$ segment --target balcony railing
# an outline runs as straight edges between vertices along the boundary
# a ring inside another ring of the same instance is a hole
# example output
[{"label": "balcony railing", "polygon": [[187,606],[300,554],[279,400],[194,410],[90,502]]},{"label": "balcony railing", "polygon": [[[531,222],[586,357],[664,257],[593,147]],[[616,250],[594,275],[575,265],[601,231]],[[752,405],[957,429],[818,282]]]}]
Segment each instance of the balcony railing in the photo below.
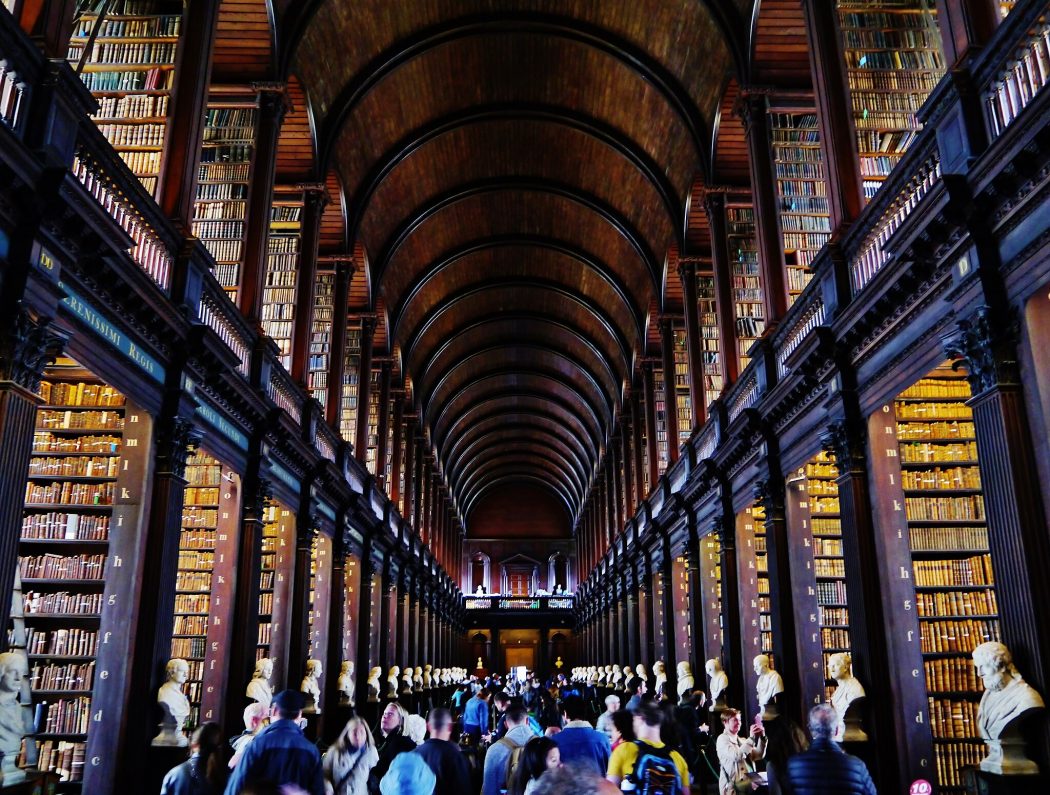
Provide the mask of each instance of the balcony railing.
[{"label": "balcony railing", "polygon": [[488,596],[484,597],[470,596],[464,597],[464,609],[469,610],[494,610],[511,612],[518,611],[573,610],[575,598],[571,595],[522,597],[512,596]]},{"label": "balcony railing", "polygon": [[990,54],[998,56],[979,66],[979,77],[989,138],[993,140],[1002,134],[1050,81],[1050,16],[1044,11],[1031,22],[1020,14],[1006,18],[1004,27],[1022,26],[1013,36],[1007,35],[1004,39],[1016,41],[1015,45]]}]

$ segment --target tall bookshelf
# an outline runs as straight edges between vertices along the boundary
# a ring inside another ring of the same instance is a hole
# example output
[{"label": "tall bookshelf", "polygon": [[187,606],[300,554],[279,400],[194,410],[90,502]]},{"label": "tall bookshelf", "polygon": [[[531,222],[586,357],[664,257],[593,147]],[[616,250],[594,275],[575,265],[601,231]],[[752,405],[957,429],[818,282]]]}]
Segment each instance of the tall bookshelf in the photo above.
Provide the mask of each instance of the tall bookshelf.
[{"label": "tall bookshelf", "polygon": [[752,672],[752,659],[760,653],[768,653],[776,668],[772,652],[774,647],[773,639],[764,510],[758,504],[753,504],[736,514],[737,569],[740,598],[740,625],[742,630],[745,669],[748,683],[745,689],[749,699],[747,709],[751,715],[758,706],[755,691],[756,679]]},{"label": "tall bookshelf", "polygon": [[[667,431],[665,397],[666,393],[664,383],[665,374],[662,365],[653,365],[654,398],[656,425],[656,444],[658,464],[657,469],[658,474],[666,471],[669,464],[669,457]],[[649,484],[650,488],[656,484]]]},{"label": "tall bookshelf", "polygon": [[687,340],[684,319],[675,319],[672,324],[672,328],[675,395],[677,416],[678,439],[676,442],[679,448],[688,441],[691,436],[693,424],[693,418],[689,380],[689,368]]},{"label": "tall bookshelf", "polygon": [[774,164],[781,234],[786,266],[786,275],[789,304],[804,290],[812,275],[809,268],[817,254],[830,238],[830,220],[826,178],[815,110],[780,110],[772,105],[769,112],[771,141]]},{"label": "tall bookshelf", "polygon": [[371,474],[377,475],[377,467],[378,453],[380,441],[378,432],[379,428],[380,411],[388,407],[380,407],[380,383],[381,369],[373,368],[369,374],[370,385],[368,394],[367,431],[366,467]]},{"label": "tall bookshelf", "polygon": [[238,299],[242,273],[246,211],[254,148],[254,139],[258,114],[255,102],[213,93],[207,108],[194,210],[193,231],[212,255],[216,263],[215,276],[235,304]]},{"label": "tall bookshelf", "polygon": [[717,656],[724,643],[724,622],[722,598],[721,543],[716,533],[710,533],[701,540],[700,547],[703,593],[706,604],[705,626],[708,636],[704,644],[708,656]]},{"label": "tall bookshelf", "polygon": [[361,355],[361,328],[360,321],[348,321],[344,359],[343,382],[341,386],[340,423],[340,431],[342,438],[354,444],[358,415],[358,402]]},{"label": "tall bookshelf", "polygon": [[316,533],[311,543],[311,553],[309,593],[310,595],[308,619],[309,643],[309,657],[324,662],[326,658],[328,642],[328,618],[331,588],[330,580],[331,576],[332,539],[323,533]]},{"label": "tall bookshelf", "polygon": [[715,284],[713,274],[698,274],[697,279],[698,310],[701,335],[701,352],[703,372],[704,396],[706,407],[710,407],[711,403],[721,395],[724,384],[722,370]]},{"label": "tall bookshelf", "polygon": [[970,652],[982,642],[1001,639],[972,413],[965,401],[972,397],[966,379],[942,366],[900,394],[894,403],[901,481],[904,497],[929,716],[933,737],[938,781],[941,791],[962,791],[961,766],[978,764],[986,750],[976,726],[976,710],[983,688],[974,673]]},{"label": "tall bookshelf", "polygon": [[809,525],[812,541],[813,568],[816,581],[817,606],[823,669],[825,680],[825,698],[829,700],[835,688],[834,680],[827,678],[828,662],[833,654],[850,651],[851,645],[849,629],[850,625],[846,587],[836,466],[827,453],[821,452],[805,465],[805,488],[809,511]]},{"label": "tall bookshelf", "polygon": [[840,26],[865,197],[870,200],[917,136],[920,126],[916,113],[945,71],[941,40],[937,25],[934,0],[881,0],[875,4],[867,0],[837,0]]},{"label": "tall bookshelf", "polygon": [[143,460],[149,455],[149,416],[129,404],[125,396],[70,359],[60,359],[46,371],[38,392],[44,404],[38,406],[19,544],[19,574],[22,586],[22,609],[33,705],[37,713],[40,769],[58,773],[61,790],[79,790],[91,773],[84,763],[87,756],[106,752],[110,741],[104,732],[95,731],[89,716],[111,702],[120,686],[119,677],[96,677],[96,670],[118,670],[126,651],[120,644],[101,641],[120,629],[116,608],[129,597],[128,567],[111,569],[112,560],[129,555],[140,518],[138,499]]},{"label": "tall bookshelf", "polygon": [[327,407],[328,376],[333,328],[335,287],[335,274],[331,272],[322,272],[317,275],[315,287],[315,300],[312,319],[307,378],[307,387],[310,395],[320,403],[322,407]]},{"label": "tall bookshelf", "polygon": [[763,295],[763,289],[758,258],[756,221],[753,207],[749,204],[726,205],[727,239],[731,261],[732,289],[737,341],[737,353],[741,371],[749,363],[748,350],[765,329]]},{"label": "tall bookshelf", "polygon": [[687,560],[684,556],[678,556],[673,559],[672,570],[672,581],[673,585],[672,604],[674,616],[675,646],[673,657],[675,661],[687,661],[693,664],[697,661],[694,658],[692,628],[690,618],[690,585]]},{"label": "tall bookshelf", "polygon": [[275,691],[280,690],[285,680],[289,639],[288,613],[291,603],[292,568],[294,564],[294,549],[295,515],[279,502],[273,502],[265,508],[262,536],[262,549],[259,579],[258,634],[255,659],[271,658],[274,662],[274,674],[271,680]]},{"label": "tall bookshelf", "polygon": [[[81,80],[99,102],[99,110],[93,117],[97,126],[149,192],[156,193],[162,163],[170,104],[169,100],[175,81],[175,64],[182,22],[183,3],[166,0],[115,0],[101,21],[96,13],[82,13],[75,20],[66,57],[75,69],[82,61]],[[97,34],[89,52],[85,53],[91,33],[97,29]]]},{"label": "tall bookshelf", "polygon": [[301,190],[278,188],[271,206],[267,253],[266,279],[263,292],[262,323],[264,331],[280,348],[279,358],[286,369],[291,369],[291,349],[295,312],[299,258],[301,242],[301,221],[303,202]]}]

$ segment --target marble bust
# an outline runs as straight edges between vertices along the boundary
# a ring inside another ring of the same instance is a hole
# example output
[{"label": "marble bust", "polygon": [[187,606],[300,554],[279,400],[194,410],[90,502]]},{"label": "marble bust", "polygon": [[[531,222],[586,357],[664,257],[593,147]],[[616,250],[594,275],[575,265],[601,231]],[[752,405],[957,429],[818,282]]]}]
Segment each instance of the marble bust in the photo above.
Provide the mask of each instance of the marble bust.
[{"label": "marble bust", "polygon": [[433,667],[431,664],[427,664],[423,666],[422,679],[422,685],[425,690],[431,689],[434,683],[433,678]]},{"label": "marble bust", "polygon": [[665,663],[661,660],[657,660],[653,665],[654,682],[653,691],[654,695],[658,700],[663,694],[667,680]]},{"label": "marble bust", "polygon": [[763,720],[770,720],[778,717],[779,713],[776,702],[776,696],[784,691],[783,679],[780,674],[772,668],[770,659],[767,654],[760,654],[755,656],[753,663],[754,672],[757,676],[756,693],[759,705],[763,711]]},{"label": "marble bust", "polygon": [[633,668],[628,664],[621,667],[622,676],[622,681],[624,693],[630,693],[629,686],[631,681],[634,677]]},{"label": "marble bust", "polygon": [[607,672],[605,666],[597,666],[596,669],[597,680],[596,681],[597,686],[601,687],[605,687],[607,683]]},{"label": "marble bust", "polygon": [[381,667],[376,666],[370,669],[366,682],[368,689],[368,702],[378,702],[379,700],[381,687],[380,683],[380,679],[382,671]]},{"label": "marble bust", "polygon": [[269,658],[264,658],[256,661],[255,672],[246,689],[246,696],[250,699],[269,707],[272,700],[273,694],[269,680],[273,676],[274,666],[273,660]]},{"label": "marble bust", "polygon": [[405,669],[401,677],[402,686],[400,692],[403,694],[413,694],[414,674],[412,666],[408,665]]},{"label": "marble bust", "polygon": [[729,683],[728,676],[723,669],[720,661],[716,657],[705,661],[705,671],[709,679],[709,685],[711,701],[710,712],[720,712],[726,708],[724,697]]},{"label": "marble bust", "polygon": [[[23,681],[28,675],[28,662],[23,652],[13,651],[0,654],[0,751],[2,758],[0,765],[0,781],[5,787],[25,781],[26,773],[16,765],[23,738],[34,730],[26,710],[19,701]],[[190,711],[187,701],[186,714]],[[185,737],[180,734],[185,745]]]},{"label": "marble bust", "polygon": [[649,678],[649,674],[647,669],[644,663],[640,663],[635,666],[635,675],[639,678],[648,683]]},{"label": "marble bust", "polygon": [[321,694],[319,678],[323,671],[322,662],[316,659],[309,659],[306,664],[304,677],[299,690],[306,696],[306,705],[303,711],[308,714],[321,714],[320,698]]},{"label": "marble bust", "polygon": [[991,641],[979,645],[972,653],[977,673],[982,679],[985,691],[978,707],[977,725],[989,753],[980,763],[981,770],[1001,775],[1038,775],[1038,765],[1025,756],[1024,741],[1020,734],[1020,723],[1036,711],[1044,709],[1044,702],[1040,694],[1027,684],[1015,666],[1009,649],[1002,643]]},{"label": "marble bust", "polygon": [[865,697],[866,693],[861,683],[852,675],[852,659],[850,654],[841,652],[831,655],[828,662],[828,676],[836,681],[836,688],[830,700],[840,719],[833,739],[839,742],[845,741],[854,742],[868,740],[867,734],[863,731],[858,717],[849,715],[850,704],[858,699]]},{"label": "marble bust", "polygon": [[400,667],[395,665],[389,669],[387,677],[387,690],[386,697],[392,699],[396,699],[398,694],[398,684],[400,672]]},{"label": "marble bust", "polygon": [[615,664],[611,666],[611,673],[610,684],[613,688],[617,689],[621,686],[623,677],[620,666]]},{"label": "marble bust", "polygon": [[337,682],[337,687],[340,694],[340,705],[354,707],[356,698],[355,691],[356,682],[355,679],[355,666],[353,661],[342,661],[340,672]]},{"label": "marble bust", "polygon": [[422,690],[424,684],[423,671],[423,667],[418,665],[414,667],[413,676],[413,683],[414,691],[418,693]]},{"label": "marble bust", "polygon": [[189,676],[189,664],[185,660],[176,658],[169,661],[166,666],[166,681],[159,689],[157,699],[163,717],[158,725],[159,733],[152,741],[153,746],[166,746],[187,747],[189,742],[182,730],[184,724],[190,713],[190,702],[181,689]]},{"label": "marble bust", "polygon": [[677,678],[677,692],[680,698],[684,692],[694,689],[695,682],[691,668],[691,664],[687,661],[679,661],[676,668]]}]

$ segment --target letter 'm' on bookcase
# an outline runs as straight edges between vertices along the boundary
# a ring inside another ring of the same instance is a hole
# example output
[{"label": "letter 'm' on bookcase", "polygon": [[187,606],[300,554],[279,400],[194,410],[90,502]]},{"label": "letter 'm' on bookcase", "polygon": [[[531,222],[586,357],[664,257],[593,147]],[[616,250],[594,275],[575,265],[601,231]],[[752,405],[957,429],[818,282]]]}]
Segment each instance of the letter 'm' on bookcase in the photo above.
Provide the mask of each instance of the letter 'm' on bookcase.
[{"label": "letter 'm' on bookcase", "polygon": [[[183,3],[169,0],[115,0],[101,21],[95,11],[77,15],[66,56],[75,69],[82,61],[81,80],[99,102],[99,110],[93,117],[99,129],[149,192],[156,192],[164,151],[171,92],[175,85],[175,65],[182,23]],[[97,29],[96,37],[85,57],[89,37]]]},{"label": "letter 'm' on bookcase", "polygon": [[837,0],[837,5],[865,198],[870,200],[917,136],[921,126],[915,114],[945,72],[941,39],[937,24],[935,0],[895,0],[873,3],[868,0]]},{"label": "letter 'm' on bookcase", "polygon": [[214,87],[208,103],[198,175],[197,192],[194,207],[193,234],[199,238],[215,260],[215,276],[235,304],[238,299],[242,273],[246,213],[258,112],[256,94],[240,95],[234,90]]}]

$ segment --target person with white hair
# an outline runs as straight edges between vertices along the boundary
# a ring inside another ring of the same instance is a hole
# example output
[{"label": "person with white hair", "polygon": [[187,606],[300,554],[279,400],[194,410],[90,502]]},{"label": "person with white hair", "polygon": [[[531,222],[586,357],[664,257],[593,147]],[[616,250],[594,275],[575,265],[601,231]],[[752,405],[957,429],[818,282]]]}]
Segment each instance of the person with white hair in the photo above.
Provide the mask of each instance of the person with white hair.
[{"label": "person with white hair", "polygon": [[840,720],[836,710],[829,704],[819,704],[809,711],[809,728],[812,739],[809,749],[788,759],[783,783],[784,789],[797,795],[817,795],[821,793],[834,792],[840,795],[876,795],[876,788],[863,761],[856,757],[845,753],[833,739]]},{"label": "person with white hair", "polygon": [[606,711],[598,716],[596,724],[596,730],[605,734],[611,741],[613,729],[613,714],[620,709],[621,701],[619,695],[612,694],[605,697]]}]

